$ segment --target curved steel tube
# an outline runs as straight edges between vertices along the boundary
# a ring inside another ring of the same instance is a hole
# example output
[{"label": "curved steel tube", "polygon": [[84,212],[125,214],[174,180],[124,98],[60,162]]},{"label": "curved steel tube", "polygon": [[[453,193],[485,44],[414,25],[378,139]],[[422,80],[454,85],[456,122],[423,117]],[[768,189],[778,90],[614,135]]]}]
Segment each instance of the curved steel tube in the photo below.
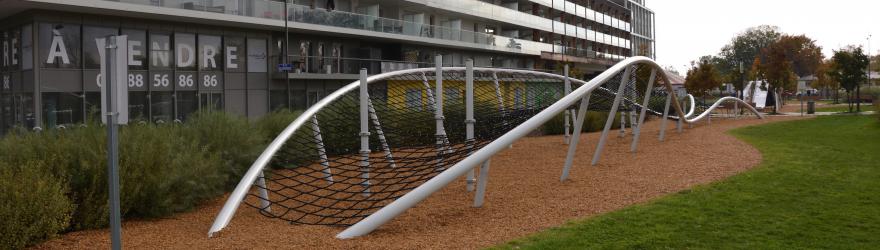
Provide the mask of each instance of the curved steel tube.
[{"label": "curved steel tube", "polygon": [[[576,79],[568,79],[574,83],[583,84],[547,108],[463,160],[454,165],[418,187],[337,235],[338,238],[351,238],[366,234],[413,206],[488,159],[493,155],[548,121],[615,76],[627,67],[639,64],[646,64],[654,68],[663,69],[656,62],[646,57],[632,57],[618,63],[589,82]],[[208,234],[209,238],[226,227],[250,188],[275,154],[292,135],[320,110],[341,97],[359,87],[361,81],[356,81],[343,87],[324,98],[304,112],[281,132],[251,166],[231,194],[216,218]],[[423,72],[432,72],[437,68],[419,68],[378,74],[367,78],[367,84],[377,81],[399,75]],[[566,77],[550,73],[524,70],[484,68],[474,68],[475,71],[487,71],[517,73],[524,73],[560,79]],[[706,117],[707,113],[702,114],[694,119],[686,119],[694,114],[694,107],[685,115],[677,101],[673,102],[674,111],[688,123],[695,122]],[[676,98],[671,86],[665,78],[665,74],[659,74],[672,98]],[[447,67],[443,71],[464,71],[465,67]],[[718,106],[721,101],[729,99],[722,98],[706,112],[709,112]],[[761,117],[755,109],[750,109]]]}]

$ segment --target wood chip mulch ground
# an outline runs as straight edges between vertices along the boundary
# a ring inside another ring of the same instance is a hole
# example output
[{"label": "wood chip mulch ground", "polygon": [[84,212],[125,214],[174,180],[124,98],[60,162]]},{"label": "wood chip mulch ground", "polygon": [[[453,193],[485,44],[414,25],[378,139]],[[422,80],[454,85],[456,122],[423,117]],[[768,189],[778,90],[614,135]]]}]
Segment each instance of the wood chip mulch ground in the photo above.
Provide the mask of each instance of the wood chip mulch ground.
[{"label": "wood chip mulch ground", "polygon": [[[471,249],[499,244],[562,224],[568,221],[592,216],[650,200],[697,185],[713,182],[744,171],[760,163],[762,157],[756,149],[726,133],[730,129],[750,125],[794,119],[800,117],[772,117],[759,121],[753,117],[738,119],[713,119],[711,124],[702,122],[680,134],[676,133],[674,123],[669,123],[666,142],[658,142],[659,119],[646,123],[637,154],[629,152],[632,134],[620,139],[616,130],[612,133],[598,166],[589,165],[599,137],[598,133],[584,134],[569,181],[559,182],[567,146],[562,143],[562,136],[529,137],[519,141],[513,146],[492,158],[485,206],[472,209],[473,193],[466,193],[463,180],[452,184],[366,237],[349,240],[338,240],[333,237],[344,228],[293,225],[259,215],[256,209],[242,206],[227,228],[214,238],[207,238],[208,229],[225,201],[225,197],[208,202],[194,211],[180,214],[171,218],[147,221],[139,220],[125,221],[123,227],[123,247],[134,249]],[[109,249],[108,229],[69,233],[35,247],[39,249]]]}]

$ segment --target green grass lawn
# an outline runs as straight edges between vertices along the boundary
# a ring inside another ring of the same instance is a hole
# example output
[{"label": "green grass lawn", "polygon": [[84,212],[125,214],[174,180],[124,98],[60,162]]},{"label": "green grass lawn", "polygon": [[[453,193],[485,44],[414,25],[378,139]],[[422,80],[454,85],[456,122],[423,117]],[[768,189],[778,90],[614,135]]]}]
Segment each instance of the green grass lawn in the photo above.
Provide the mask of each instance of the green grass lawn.
[{"label": "green grass lawn", "polygon": [[[849,112],[849,108],[846,104],[842,106],[821,107],[817,107],[816,110],[818,112]],[[861,111],[874,111],[875,107],[873,105],[869,104],[864,104],[864,102],[861,106]],[[853,111],[855,111],[857,107],[853,106]]]},{"label": "green grass lawn", "polygon": [[497,248],[562,249],[615,249],[670,248],[727,249],[731,248],[786,249],[816,248],[867,249],[880,247],[880,123],[875,116],[830,116],[806,120],[778,123],[738,129],[730,132],[758,148],[763,156],[763,163],[754,169],[713,184],[700,186],[641,205],[637,205],[588,219],[570,222],[562,226],[511,242]]}]

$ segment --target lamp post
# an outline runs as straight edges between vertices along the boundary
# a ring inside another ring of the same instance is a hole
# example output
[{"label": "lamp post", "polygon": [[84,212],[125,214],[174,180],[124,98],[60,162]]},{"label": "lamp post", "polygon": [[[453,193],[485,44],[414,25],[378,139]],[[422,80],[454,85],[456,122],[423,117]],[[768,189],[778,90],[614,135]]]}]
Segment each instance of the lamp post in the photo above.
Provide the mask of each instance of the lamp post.
[{"label": "lamp post", "polygon": [[[866,71],[867,76],[866,79],[867,86],[870,86],[870,81],[871,71],[870,73],[871,66],[870,68],[871,62],[871,51],[870,53],[871,47],[870,49],[871,44],[870,43],[872,34],[869,34],[867,38],[866,37],[867,43],[866,45],[867,49],[867,56],[869,60],[868,65],[868,67]],[[856,111],[861,113],[860,105],[862,101],[860,93],[860,85],[857,85],[856,92],[857,107]]]}]

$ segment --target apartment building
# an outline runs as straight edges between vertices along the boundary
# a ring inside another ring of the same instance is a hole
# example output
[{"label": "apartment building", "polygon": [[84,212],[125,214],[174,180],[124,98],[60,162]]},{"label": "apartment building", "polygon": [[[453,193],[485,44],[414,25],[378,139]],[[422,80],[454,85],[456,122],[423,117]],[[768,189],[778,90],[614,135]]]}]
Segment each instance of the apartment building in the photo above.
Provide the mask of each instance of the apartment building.
[{"label": "apartment building", "polygon": [[0,0],[0,40],[2,44],[2,61],[0,65],[0,135],[14,127],[49,129],[68,126],[97,118],[100,101],[98,82],[100,50],[95,39],[113,35],[128,35],[129,109],[131,119],[143,122],[183,122],[190,114],[203,109],[221,110],[254,118],[277,109],[305,109],[333,91],[357,79],[359,69],[365,68],[372,74],[433,65],[435,55],[442,55],[444,66],[463,66],[466,59],[472,59],[477,67],[520,68],[560,72],[564,63],[572,66],[572,77],[588,79],[620,60],[637,55],[654,57],[654,13],[644,5],[644,0],[290,0],[23,0]]}]

